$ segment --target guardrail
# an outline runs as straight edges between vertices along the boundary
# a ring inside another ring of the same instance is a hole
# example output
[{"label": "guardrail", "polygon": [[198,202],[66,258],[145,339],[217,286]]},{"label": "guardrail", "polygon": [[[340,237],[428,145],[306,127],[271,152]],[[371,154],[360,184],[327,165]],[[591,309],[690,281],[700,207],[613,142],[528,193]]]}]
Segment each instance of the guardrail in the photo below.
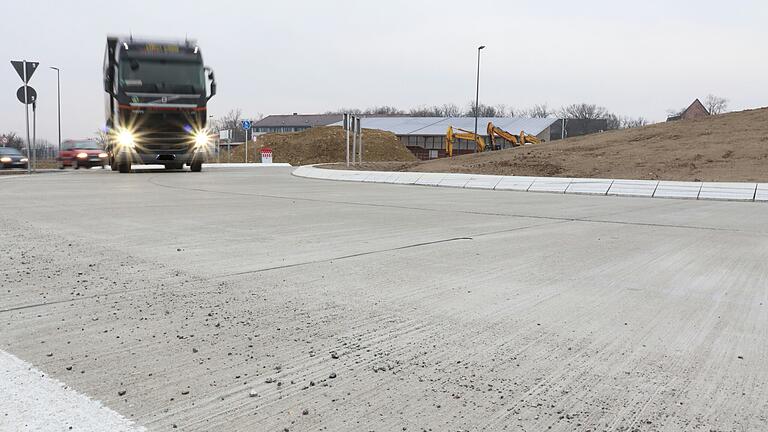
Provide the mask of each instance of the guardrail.
[{"label": "guardrail", "polygon": [[507,176],[446,173],[363,171],[323,169],[310,165],[299,167],[293,171],[293,176],[329,180],[375,183],[398,184],[475,189],[555,193],[635,197],[738,201],[768,202],[768,183],[704,182],[576,178]]}]

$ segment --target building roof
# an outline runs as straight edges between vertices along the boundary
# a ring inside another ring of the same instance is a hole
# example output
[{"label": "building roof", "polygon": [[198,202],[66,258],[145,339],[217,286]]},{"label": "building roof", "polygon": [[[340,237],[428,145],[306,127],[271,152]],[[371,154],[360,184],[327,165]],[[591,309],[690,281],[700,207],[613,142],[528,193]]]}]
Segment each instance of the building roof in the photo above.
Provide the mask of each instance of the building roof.
[{"label": "building roof", "polygon": [[[363,117],[360,122],[363,128],[384,130],[399,135],[416,135],[439,136],[445,135],[448,127],[458,128],[473,131],[475,122],[474,117]],[[493,122],[495,126],[513,133],[524,131],[528,134],[538,135],[559,120],[555,118],[532,118],[510,117],[480,117],[477,122],[479,135],[485,135],[488,122]],[[340,121],[332,125],[337,126],[341,125]]]},{"label": "building roof", "polygon": [[673,121],[680,120],[686,118],[690,115],[699,115],[708,116],[712,114],[709,111],[697,97],[690,106],[680,113],[676,115],[670,116],[668,117],[667,121]]},{"label": "building roof", "polygon": [[343,116],[335,114],[318,114],[304,115],[294,114],[292,115],[270,115],[254,123],[251,127],[308,127],[325,126],[342,121]]}]

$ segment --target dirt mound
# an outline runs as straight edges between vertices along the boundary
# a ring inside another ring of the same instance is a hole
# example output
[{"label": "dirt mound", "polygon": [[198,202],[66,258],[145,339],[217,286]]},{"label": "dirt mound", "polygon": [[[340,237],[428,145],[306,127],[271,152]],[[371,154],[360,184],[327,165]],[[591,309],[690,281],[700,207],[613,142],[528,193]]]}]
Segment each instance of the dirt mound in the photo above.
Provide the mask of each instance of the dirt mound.
[{"label": "dirt mound", "polygon": [[[293,165],[339,162],[345,160],[345,145],[346,135],[341,127],[316,127],[304,131],[291,133],[275,133],[258,136],[257,143],[249,143],[248,156],[250,162],[256,162],[260,160],[259,149],[266,147],[273,149],[273,162],[287,162]],[[373,129],[363,129],[363,161],[415,161],[415,157],[392,133]],[[244,148],[233,151],[232,159],[240,161],[244,159]]]},{"label": "dirt mound", "polygon": [[[511,149],[422,162],[415,164],[389,164],[393,169],[406,171],[449,172],[531,176],[552,176],[598,178],[706,181],[737,181],[768,182],[768,108],[757,109],[708,117],[704,119],[661,123],[639,128],[614,131]],[[383,169],[365,164],[357,169]]]}]

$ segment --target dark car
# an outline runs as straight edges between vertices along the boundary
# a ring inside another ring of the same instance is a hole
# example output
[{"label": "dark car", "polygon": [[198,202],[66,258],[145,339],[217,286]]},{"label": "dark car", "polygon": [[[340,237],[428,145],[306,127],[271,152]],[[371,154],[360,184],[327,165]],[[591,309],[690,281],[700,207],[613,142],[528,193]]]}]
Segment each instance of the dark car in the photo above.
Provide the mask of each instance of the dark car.
[{"label": "dark car", "polygon": [[11,147],[0,147],[0,169],[11,168],[27,168],[28,164],[28,159],[18,149]]},{"label": "dark car", "polygon": [[108,159],[108,155],[96,141],[92,140],[68,140],[63,142],[58,158],[59,162],[59,168],[63,170],[66,166],[70,166],[77,170],[81,167],[89,168],[96,166],[100,166],[104,169]]}]

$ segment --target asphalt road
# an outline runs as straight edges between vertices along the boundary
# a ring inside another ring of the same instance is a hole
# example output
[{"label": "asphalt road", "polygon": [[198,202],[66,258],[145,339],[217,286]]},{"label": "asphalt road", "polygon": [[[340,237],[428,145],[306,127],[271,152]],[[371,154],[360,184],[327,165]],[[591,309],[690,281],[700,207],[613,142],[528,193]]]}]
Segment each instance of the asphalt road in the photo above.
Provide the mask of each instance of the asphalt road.
[{"label": "asphalt road", "polygon": [[[150,430],[305,431],[456,431],[460,430],[645,431],[768,431],[768,206],[762,204],[581,196],[330,182],[291,177],[289,169],[211,170],[202,174],[151,172],[123,175],[98,170],[0,178],[0,349]],[[19,427],[12,402],[0,402],[0,426]],[[6,379],[0,386],[13,389],[15,381]],[[73,430],[88,429],[74,420]]]}]

